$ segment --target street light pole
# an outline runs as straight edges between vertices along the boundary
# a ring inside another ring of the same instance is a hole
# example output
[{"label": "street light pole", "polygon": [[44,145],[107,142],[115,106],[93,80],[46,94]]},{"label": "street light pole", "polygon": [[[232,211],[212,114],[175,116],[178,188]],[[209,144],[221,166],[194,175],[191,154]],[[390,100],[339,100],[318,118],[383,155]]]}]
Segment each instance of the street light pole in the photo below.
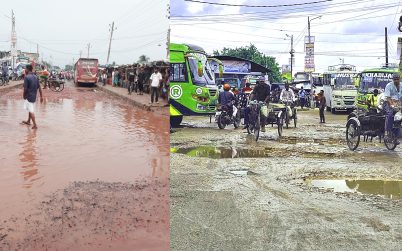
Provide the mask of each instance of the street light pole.
[{"label": "street light pole", "polygon": [[291,81],[293,81],[293,68],[294,54],[295,52],[293,48],[293,35],[290,35],[286,34],[286,36],[291,38],[291,48],[290,52],[289,52],[291,56],[291,60],[290,64],[291,68]]}]

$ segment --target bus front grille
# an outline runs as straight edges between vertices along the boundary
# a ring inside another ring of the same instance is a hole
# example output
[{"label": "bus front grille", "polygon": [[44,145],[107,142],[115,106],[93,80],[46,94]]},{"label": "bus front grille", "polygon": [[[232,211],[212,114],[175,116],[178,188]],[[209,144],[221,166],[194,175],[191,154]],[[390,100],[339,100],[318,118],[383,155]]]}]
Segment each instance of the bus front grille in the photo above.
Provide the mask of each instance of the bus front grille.
[{"label": "bus front grille", "polygon": [[210,96],[216,96],[217,90],[215,89],[209,89],[209,92]]}]

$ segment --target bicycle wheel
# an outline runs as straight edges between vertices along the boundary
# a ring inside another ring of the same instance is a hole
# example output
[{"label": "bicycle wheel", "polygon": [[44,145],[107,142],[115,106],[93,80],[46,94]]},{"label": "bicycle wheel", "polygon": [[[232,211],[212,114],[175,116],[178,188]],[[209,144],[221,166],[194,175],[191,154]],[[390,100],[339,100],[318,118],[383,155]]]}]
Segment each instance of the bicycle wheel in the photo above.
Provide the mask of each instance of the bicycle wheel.
[{"label": "bicycle wheel", "polygon": [[346,138],[347,144],[350,150],[354,151],[358,146],[360,141],[360,127],[355,119],[351,119],[347,122],[346,129]]},{"label": "bicycle wheel", "polygon": [[393,150],[395,149],[397,145],[396,140],[397,142],[397,138],[392,132],[391,135],[387,137],[388,136],[384,137],[384,143],[387,149],[389,150]]},{"label": "bicycle wheel", "polygon": [[283,118],[279,118],[277,119],[278,133],[279,137],[281,137],[283,132]]},{"label": "bicycle wheel", "polygon": [[296,129],[297,123],[297,113],[295,109],[294,113],[293,117],[294,115],[294,126]]},{"label": "bicycle wheel", "polygon": [[290,118],[289,117],[288,108],[286,108],[285,117],[285,121],[286,127],[288,130],[289,126]]},{"label": "bicycle wheel", "polygon": [[260,116],[257,115],[256,118],[254,130],[254,133],[255,141],[258,141],[260,132]]}]

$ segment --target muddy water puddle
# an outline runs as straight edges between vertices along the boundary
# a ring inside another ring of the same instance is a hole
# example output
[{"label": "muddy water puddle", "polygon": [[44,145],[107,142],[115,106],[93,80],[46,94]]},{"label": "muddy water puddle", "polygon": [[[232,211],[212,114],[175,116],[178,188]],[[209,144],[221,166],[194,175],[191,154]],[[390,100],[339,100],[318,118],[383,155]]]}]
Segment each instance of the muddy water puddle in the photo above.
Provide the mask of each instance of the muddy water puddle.
[{"label": "muddy water puddle", "polygon": [[395,199],[402,199],[402,180],[387,180],[375,179],[369,180],[339,179],[333,178],[329,179],[321,178],[307,178],[304,183],[308,186],[326,190],[330,190],[337,193],[357,193],[371,195],[378,195],[386,198]]},{"label": "muddy water puddle", "polygon": [[282,157],[294,157],[319,158],[332,158],[340,156],[340,153],[333,152],[301,151],[295,151],[271,147],[259,148],[247,148],[225,147],[203,146],[196,147],[171,147],[169,152],[173,153],[184,154],[191,157],[205,157],[213,159],[243,158],[259,158]]},{"label": "muddy water puddle", "polygon": [[166,180],[169,175],[169,154],[168,147],[169,143],[168,118],[152,113],[137,109],[117,98],[91,88],[76,88],[69,82],[61,93],[44,90],[45,102],[35,104],[35,112],[39,129],[33,130],[27,126],[18,124],[23,120],[27,120],[27,112],[23,110],[22,89],[12,90],[4,95],[0,96],[0,143],[2,147],[0,154],[0,202],[1,217],[26,209],[26,205],[39,201],[43,196],[66,186],[70,183],[76,181],[98,180],[110,182],[131,182],[135,180],[150,177],[159,177]]}]

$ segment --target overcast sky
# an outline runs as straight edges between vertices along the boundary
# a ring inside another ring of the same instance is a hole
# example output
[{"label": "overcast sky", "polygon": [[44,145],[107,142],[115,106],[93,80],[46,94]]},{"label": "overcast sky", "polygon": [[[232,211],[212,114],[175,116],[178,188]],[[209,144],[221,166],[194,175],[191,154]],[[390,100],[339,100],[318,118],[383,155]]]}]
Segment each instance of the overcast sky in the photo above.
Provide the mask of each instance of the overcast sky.
[{"label": "overcast sky", "polygon": [[46,61],[51,60],[55,64],[63,67],[79,57],[81,50],[83,58],[87,56],[87,44],[91,43],[90,57],[98,58],[101,64],[106,63],[109,40],[109,25],[114,21],[117,28],[114,33],[109,63],[114,61],[118,64],[132,63],[137,61],[140,55],[145,54],[152,60],[166,59],[166,50],[167,32],[169,25],[167,7],[169,0],[115,0],[111,1],[99,0],[71,0],[65,1],[43,0],[25,0],[9,1],[1,1],[0,10],[0,50],[10,50],[11,24],[11,10],[14,10],[16,21],[16,28],[18,39],[16,48],[24,51],[35,52],[39,43],[39,51]]},{"label": "overcast sky", "polygon": [[[290,40],[286,35],[294,35],[295,63],[295,71],[304,71],[304,38],[307,34],[307,17],[313,18],[322,15],[322,17],[311,22],[311,35],[316,37],[315,50],[316,72],[323,72],[331,65],[339,64],[342,58],[347,63],[356,65],[360,71],[365,68],[381,66],[385,61],[384,27],[388,26],[389,36],[389,62],[397,62],[397,37],[402,35],[397,30],[398,23],[402,8],[400,0],[338,0],[328,1],[316,4],[287,7],[269,8],[256,8],[221,6],[187,2],[183,0],[171,0],[171,41],[196,44],[201,46],[209,53],[224,47],[234,48],[254,43],[258,49],[268,55],[275,57],[280,65],[289,63]],[[274,0],[270,1],[256,0],[224,0],[214,1],[204,0],[211,2],[254,5],[271,5],[313,2],[312,0]]]}]

